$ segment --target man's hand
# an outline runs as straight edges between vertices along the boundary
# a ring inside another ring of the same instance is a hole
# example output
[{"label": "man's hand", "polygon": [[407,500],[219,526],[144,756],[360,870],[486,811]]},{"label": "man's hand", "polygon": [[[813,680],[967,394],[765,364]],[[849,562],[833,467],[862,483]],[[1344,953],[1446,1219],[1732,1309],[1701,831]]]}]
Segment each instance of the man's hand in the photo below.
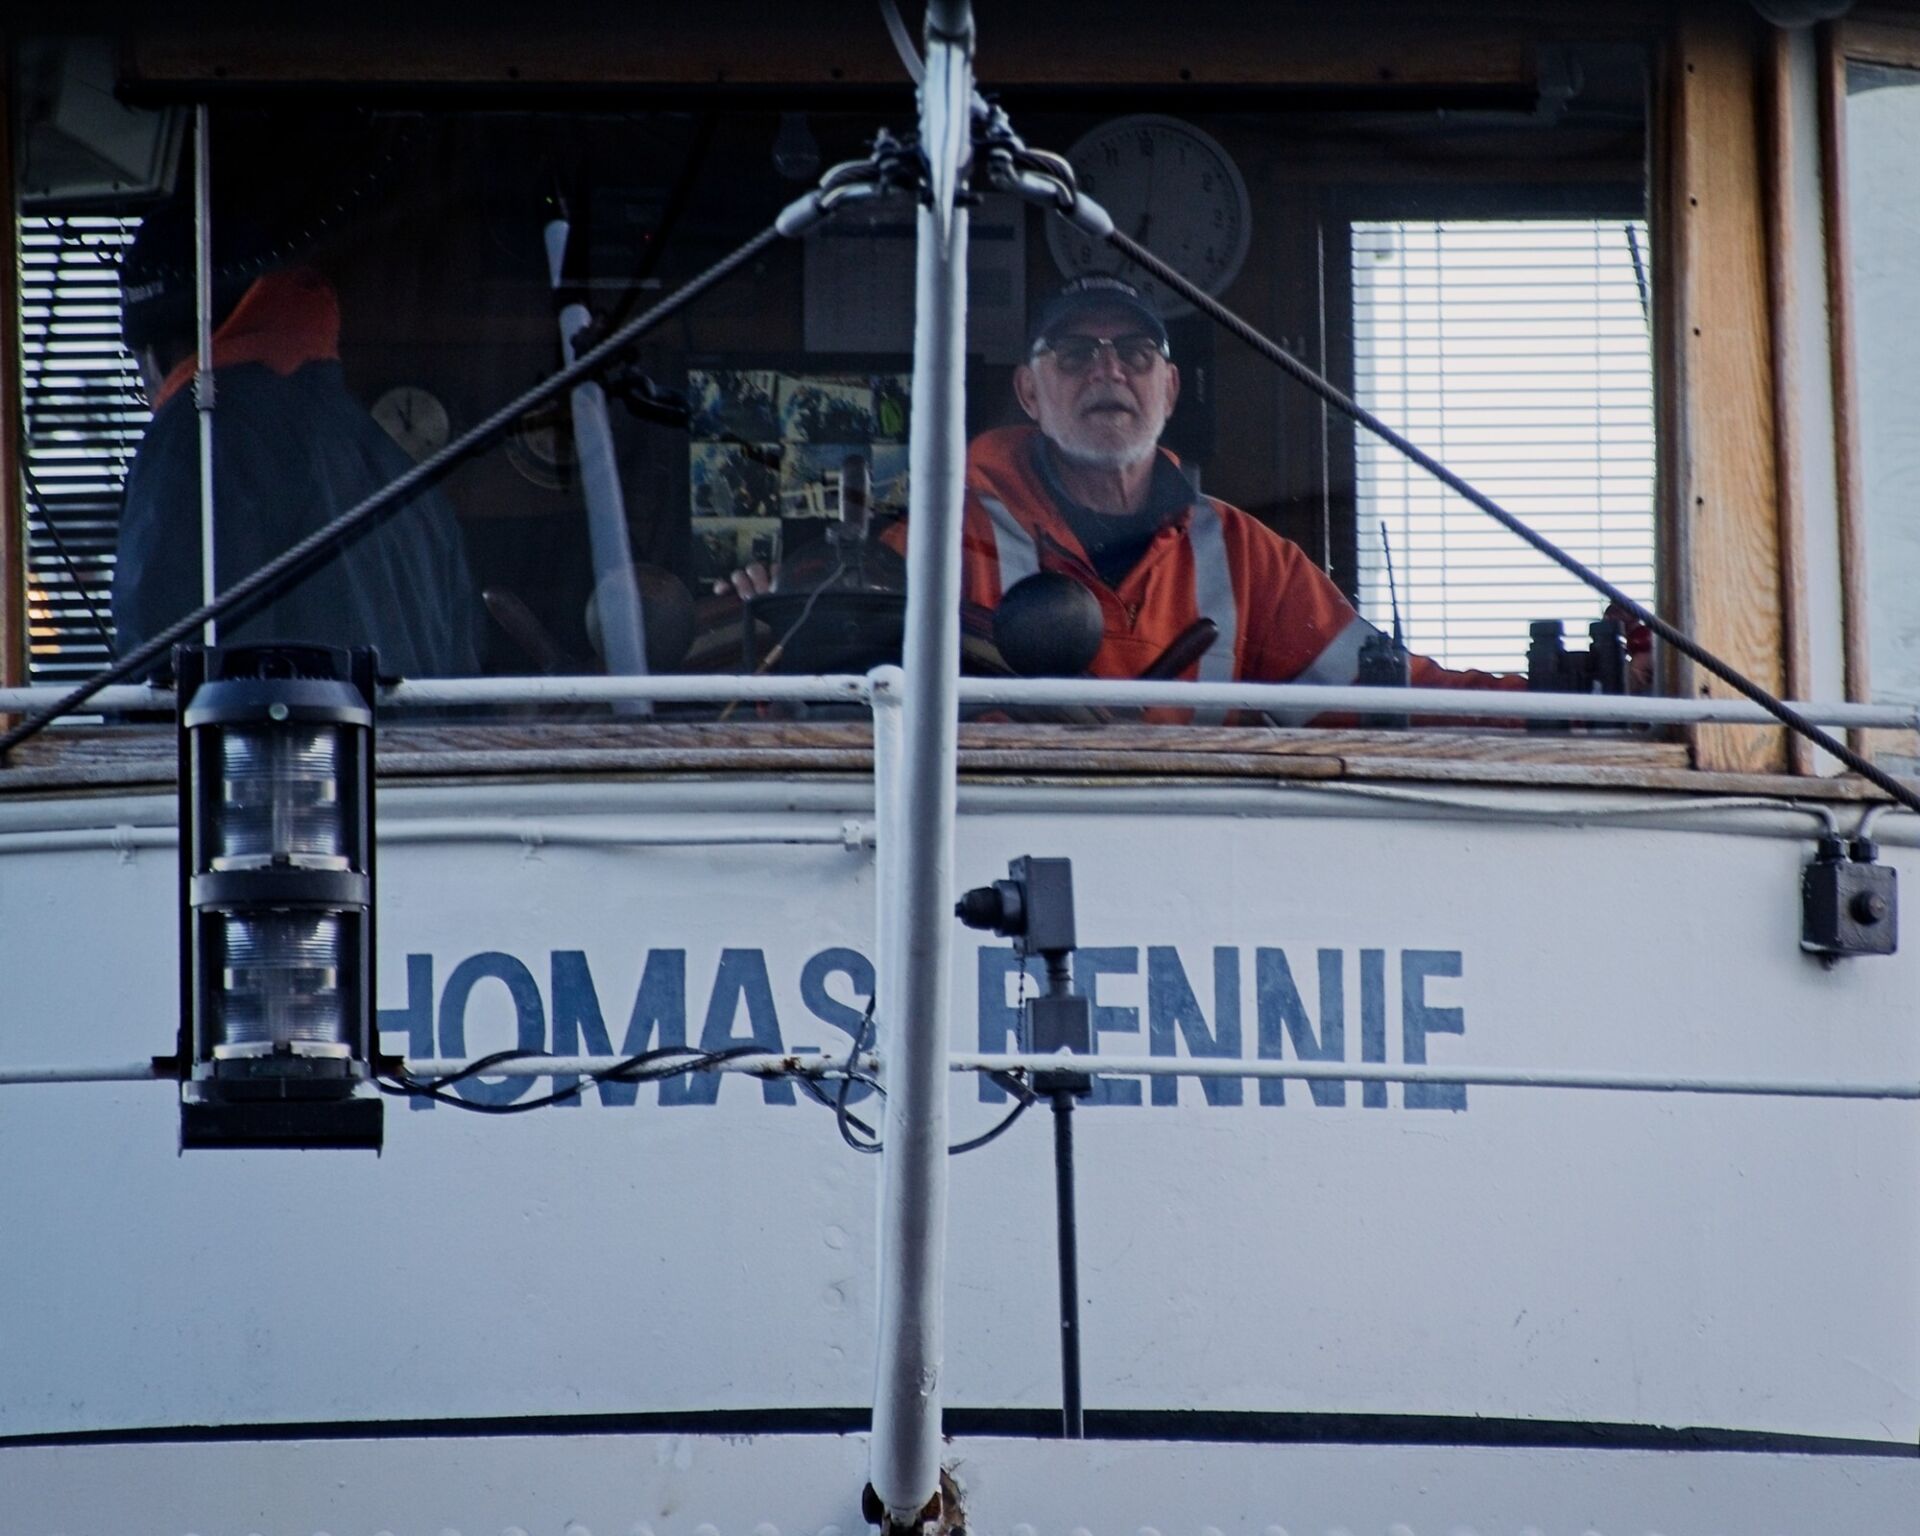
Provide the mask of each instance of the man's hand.
[{"label": "man's hand", "polygon": [[712,579],[711,590],[715,595],[725,595],[731,590],[743,601],[773,591],[773,576],[765,562],[755,561],[746,566],[735,570],[728,577]]}]

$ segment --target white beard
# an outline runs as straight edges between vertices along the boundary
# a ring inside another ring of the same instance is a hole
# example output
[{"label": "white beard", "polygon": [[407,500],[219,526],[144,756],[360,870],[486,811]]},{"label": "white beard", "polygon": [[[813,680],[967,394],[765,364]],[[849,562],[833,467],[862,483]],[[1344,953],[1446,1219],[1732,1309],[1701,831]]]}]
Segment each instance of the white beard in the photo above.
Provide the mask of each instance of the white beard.
[{"label": "white beard", "polygon": [[1117,442],[1104,433],[1095,435],[1085,430],[1086,424],[1077,418],[1046,432],[1047,436],[1065,459],[1081,467],[1111,471],[1128,469],[1148,459],[1154,452],[1158,444],[1159,428],[1150,427],[1144,418],[1138,418],[1133,434],[1125,440]]}]

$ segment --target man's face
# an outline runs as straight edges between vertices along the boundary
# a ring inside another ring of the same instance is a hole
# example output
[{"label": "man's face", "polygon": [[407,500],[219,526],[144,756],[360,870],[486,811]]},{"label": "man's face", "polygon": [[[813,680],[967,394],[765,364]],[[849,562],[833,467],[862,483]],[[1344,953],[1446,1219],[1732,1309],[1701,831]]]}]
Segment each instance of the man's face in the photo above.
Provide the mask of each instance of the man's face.
[{"label": "man's face", "polygon": [[[1178,398],[1179,369],[1156,352],[1143,372],[1129,370],[1115,346],[1100,346],[1087,367],[1076,372],[1057,351],[1044,351],[1016,370],[1014,384],[1021,406],[1068,460],[1091,468],[1123,469],[1150,457]],[[1068,337],[1119,339],[1142,334],[1139,319],[1123,308],[1092,310],[1066,323],[1051,339],[1056,346]]]},{"label": "man's face", "polygon": [[149,346],[140,349],[134,354],[147,400],[151,402],[158,394],[171,369],[162,357],[157,347]]}]

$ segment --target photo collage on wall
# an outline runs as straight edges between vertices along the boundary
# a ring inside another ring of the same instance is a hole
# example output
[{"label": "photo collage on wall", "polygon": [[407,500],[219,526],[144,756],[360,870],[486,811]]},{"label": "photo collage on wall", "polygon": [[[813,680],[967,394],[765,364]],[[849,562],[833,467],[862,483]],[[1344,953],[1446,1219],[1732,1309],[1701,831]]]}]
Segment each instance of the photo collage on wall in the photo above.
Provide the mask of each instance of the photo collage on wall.
[{"label": "photo collage on wall", "polygon": [[857,454],[869,462],[875,513],[904,512],[906,505],[909,374],[712,368],[689,370],[687,394],[693,411],[689,477],[696,581],[723,576],[753,560],[773,564],[781,557],[783,524],[797,519],[836,520],[841,517],[840,482],[844,461]]}]

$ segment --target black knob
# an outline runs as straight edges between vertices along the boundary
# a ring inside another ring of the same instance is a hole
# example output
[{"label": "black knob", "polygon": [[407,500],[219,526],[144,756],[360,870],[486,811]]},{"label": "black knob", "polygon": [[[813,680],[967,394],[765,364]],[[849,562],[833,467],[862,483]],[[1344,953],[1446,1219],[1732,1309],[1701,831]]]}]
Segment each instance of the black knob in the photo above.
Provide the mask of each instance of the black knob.
[{"label": "black knob", "polygon": [[954,912],[964,925],[972,929],[990,931],[1002,936],[1024,933],[1026,920],[1023,893],[1018,883],[1008,880],[966,891],[957,904]]},{"label": "black knob", "polygon": [[1887,917],[1889,909],[1887,899],[1876,891],[1860,891],[1854,895],[1849,904],[1849,912],[1856,922],[1866,926],[1878,924]]},{"label": "black knob", "polygon": [[1083,583],[1058,572],[1040,572],[1022,579],[1004,593],[994,615],[994,643],[1008,666],[1021,676],[1070,677],[1083,674],[1104,640],[1104,620],[1098,599]]}]

